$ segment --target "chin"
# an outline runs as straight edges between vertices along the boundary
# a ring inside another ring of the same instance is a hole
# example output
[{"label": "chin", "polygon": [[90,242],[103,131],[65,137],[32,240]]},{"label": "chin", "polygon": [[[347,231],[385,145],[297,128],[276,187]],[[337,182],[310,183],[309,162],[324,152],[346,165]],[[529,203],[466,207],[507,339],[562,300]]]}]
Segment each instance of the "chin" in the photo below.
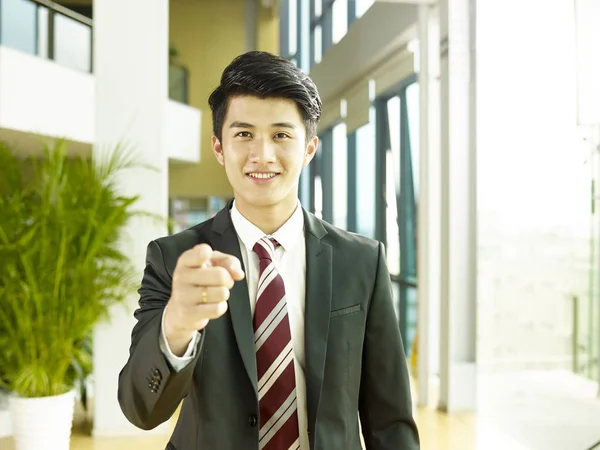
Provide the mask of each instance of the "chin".
[{"label": "chin", "polygon": [[240,190],[235,193],[235,198],[243,202],[247,205],[260,207],[269,206],[276,204],[283,199],[268,195],[253,195],[246,190]]}]

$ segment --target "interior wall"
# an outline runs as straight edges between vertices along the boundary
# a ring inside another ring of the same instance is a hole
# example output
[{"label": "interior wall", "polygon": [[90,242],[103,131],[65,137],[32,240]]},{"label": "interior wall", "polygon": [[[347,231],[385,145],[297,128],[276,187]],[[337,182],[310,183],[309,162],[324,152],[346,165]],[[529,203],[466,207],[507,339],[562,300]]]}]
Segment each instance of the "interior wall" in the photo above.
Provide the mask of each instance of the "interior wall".
[{"label": "interior wall", "polygon": [[[222,71],[234,58],[245,51],[245,0],[194,1],[186,0],[170,0],[170,42],[179,52],[179,62],[188,68],[190,77],[189,92],[190,105],[202,110],[201,127],[201,159],[199,164],[171,165],[169,171],[169,196],[176,197],[231,196],[233,192],[226,177],[224,169],[218,164],[211,151],[212,121],[208,98],[213,89],[218,85]],[[265,8],[260,8],[258,20],[257,41],[258,49],[278,53],[279,29],[278,15]]]}]

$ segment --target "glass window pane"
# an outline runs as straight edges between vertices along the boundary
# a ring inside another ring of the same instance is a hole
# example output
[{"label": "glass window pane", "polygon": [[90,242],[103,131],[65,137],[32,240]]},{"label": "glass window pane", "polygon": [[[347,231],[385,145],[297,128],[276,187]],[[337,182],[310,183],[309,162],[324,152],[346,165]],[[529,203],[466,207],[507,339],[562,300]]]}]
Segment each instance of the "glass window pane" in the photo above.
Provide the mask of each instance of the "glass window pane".
[{"label": "glass window pane", "polygon": [[401,130],[400,126],[401,114],[401,105],[399,96],[395,96],[388,100],[386,104],[387,120],[390,147],[386,152],[386,178],[385,182],[386,198],[386,236],[387,250],[386,255],[390,273],[396,275],[400,275],[400,248],[398,218],[397,201],[401,193],[400,178],[401,180],[400,164],[401,158],[400,154]]},{"label": "glass window pane", "polygon": [[37,5],[32,2],[25,0],[1,0],[0,5],[1,9],[0,14],[0,42],[4,45],[11,48],[32,54],[36,54],[37,41],[36,30],[37,25],[36,12]]},{"label": "glass window pane", "polygon": [[311,174],[313,167],[314,161],[311,161],[307,166],[303,168],[300,179],[299,194],[299,198],[301,203],[307,210],[312,211],[312,207],[310,204],[311,188],[310,184],[311,180]]},{"label": "glass window pane", "polygon": [[300,0],[300,5],[301,9],[298,24],[300,31],[300,41],[298,44],[300,52],[297,55],[299,61],[299,65],[304,71],[308,73],[310,69],[310,29],[310,3],[305,0]]},{"label": "glass window pane", "polygon": [[356,170],[357,232],[368,237],[375,238],[375,188],[376,184],[375,175],[375,145],[373,121],[356,130],[356,141],[357,155]]},{"label": "glass window pane", "polygon": [[346,126],[345,122],[337,125],[333,129],[333,225],[347,230],[347,208],[348,188],[347,184],[348,166],[347,141]]},{"label": "glass window pane", "polygon": [[314,176],[314,183],[312,187],[314,191],[314,205],[312,205],[314,209],[313,212],[318,218],[322,219],[323,215],[323,191],[321,178],[320,174],[321,170],[321,162],[323,147],[322,142],[320,139],[316,154],[311,163]]},{"label": "glass window pane", "polygon": [[398,221],[397,200],[395,189],[395,184],[399,183],[394,172],[395,158],[392,151],[386,151],[386,178],[385,187],[386,191],[385,195],[386,199],[386,252],[387,262],[390,274],[395,275],[400,275],[400,249]]},{"label": "glass window pane", "polygon": [[355,0],[355,15],[357,19],[359,18],[371,7],[375,0]]},{"label": "glass window pane", "polygon": [[323,0],[314,0],[314,17],[317,18],[321,17],[323,9]]},{"label": "glass window pane", "polygon": [[55,56],[55,60],[60,64],[76,69],[88,72],[90,71],[91,53],[91,27],[59,14],[54,15],[55,39],[54,48]]},{"label": "glass window pane", "polygon": [[297,4],[297,0],[289,0],[288,9],[289,14],[288,19],[288,48],[287,54],[289,55],[296,54],[297,50],[297,31],[298,19],[297,10],[298,12]]},{"label": "glass window pane", "polygon": [[332,43],[334,44],[340,41],[345,35],[347,31],[348,19],[348,0],[337,0],[333,3],[332,10],[333,14],[332,19]]},{"label": "glass window pane", "polygon": [[410,141],[411,145],[411,152],[415,195],[415,199],[418,203],[419,185],[419,173],[420,133],[419,127],[420,129],[419,91],[419,87],[418,83],[414,83],[407,87],[406,93],[407,109]]},{"label": "glass window pane", "polygon": [[390,180],[395,180],[395,195],[400,195],[400,141],[401,137],[400,122],[400,116],[401,112],[400,105],[400,96],[396,96],[387,101],[387,114],[390,144],[390,150],[393,158],[391,167],[393,171],[394,177]]},{"label": "glass window pane", "polygon": [[317,25],[314,30],[314,35],[313,46],[314,52],[314,62],[315,64],[320,62],[322,57],[322,29],[321,25]]},{"label": "glass window pane", "polygon": [[323,192],[321,179],[320,175],[316,175],[314,181],[314,213],[317,218],[322,219],[323,215],[322,216],[323,208]]}]

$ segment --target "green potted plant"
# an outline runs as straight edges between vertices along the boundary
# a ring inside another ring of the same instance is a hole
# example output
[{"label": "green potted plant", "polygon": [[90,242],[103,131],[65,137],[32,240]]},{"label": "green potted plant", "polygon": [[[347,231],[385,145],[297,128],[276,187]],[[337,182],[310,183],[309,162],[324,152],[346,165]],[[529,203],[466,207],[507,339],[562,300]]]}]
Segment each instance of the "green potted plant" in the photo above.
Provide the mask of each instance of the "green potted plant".
[{"label": "green potted plant", "polygon": [[117,148],[104,159],[69,156],[64,142],[58,141],[55,145],[47,146],[42,157],[22,159],[6,144],[0,142],[0,370],[0,384],[10,392],[10,407],[17,450],[69,449],[76,389],[91,369],[91,336],[94,325],[108,316],[109,309],[123,302],[136,288],[136,276],[128,257],[120,248],[119,242],[126,225],[133,216],[145,214],[134,209],[138,197],[121,195],[117,187],[117,177],[124,171],[141,165],[125,150]]}]

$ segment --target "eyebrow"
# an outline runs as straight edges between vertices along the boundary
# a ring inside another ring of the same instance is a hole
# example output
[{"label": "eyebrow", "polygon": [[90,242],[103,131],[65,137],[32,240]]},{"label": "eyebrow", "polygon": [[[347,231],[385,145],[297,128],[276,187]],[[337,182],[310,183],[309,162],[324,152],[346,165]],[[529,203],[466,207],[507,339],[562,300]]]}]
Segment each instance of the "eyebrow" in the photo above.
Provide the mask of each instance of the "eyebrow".
[{"label": "eyebrow", "polygon": [[[245,122],[235,121],[231,123],[230,128],[255,128],[255,125],[250,124]],[[287,122],[277,122],[279,123],[275,123],[271,124],[272,127],[283,128],[296,129],[296,127],[293,123]]]}]

